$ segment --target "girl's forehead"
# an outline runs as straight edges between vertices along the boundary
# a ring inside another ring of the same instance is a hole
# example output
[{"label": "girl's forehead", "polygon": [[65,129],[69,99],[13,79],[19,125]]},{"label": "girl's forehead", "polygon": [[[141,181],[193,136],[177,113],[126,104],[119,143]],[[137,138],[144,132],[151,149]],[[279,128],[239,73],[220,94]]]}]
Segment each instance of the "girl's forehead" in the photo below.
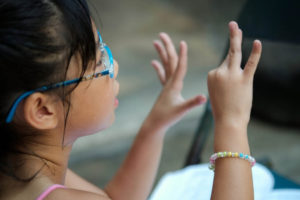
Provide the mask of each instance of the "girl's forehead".
[{"label": "girl's forehead", "polygon": [[92,27],[95,39],[98,39],[98,30],[96,25],[92,19]]},{"label": "girl's forehead", "polygon": [[101,41],[100,37],[101,37],[99,32],[95,24],[94,25],[94,21],[92,24],[93,28],[94,37],[97,49],[99,49],[100,46],[102,41]]},{"label": "girl's forehead", "polygon": [[[81,67],[82,61],[81,57],[79,53],[75,53],[72,57],[70,61],[70,65],[67,74],[68,79],[70,79],[75,78],[79,76],[81,72]],[[96,61],[101,57],[101,53],[100,48],[101,43],[99,37],[97,28],[93,20],[92,22],[92,26],[94,35],[94,39],[96,47],[95,51],[96,53]],[[91,65],[95,63],[93,62],[91,62]]]}]

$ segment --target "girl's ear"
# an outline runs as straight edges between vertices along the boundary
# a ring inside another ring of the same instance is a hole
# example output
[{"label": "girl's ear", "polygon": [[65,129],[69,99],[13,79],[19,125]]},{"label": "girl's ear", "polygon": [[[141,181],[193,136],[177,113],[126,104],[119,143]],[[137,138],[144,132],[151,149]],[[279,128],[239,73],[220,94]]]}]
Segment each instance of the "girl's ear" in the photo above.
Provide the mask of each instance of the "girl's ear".
[{"label": "girl's ear", "polygon": [[59,109],[59,101],[51,96],[40,93],[34,93],[28,97],[24,100],[22,108],[23,110],[23,116],[25,121],[34,128],[41,130],[52,129],[58,126],[59,119],[60,113],[62,113],[63,109]]}]

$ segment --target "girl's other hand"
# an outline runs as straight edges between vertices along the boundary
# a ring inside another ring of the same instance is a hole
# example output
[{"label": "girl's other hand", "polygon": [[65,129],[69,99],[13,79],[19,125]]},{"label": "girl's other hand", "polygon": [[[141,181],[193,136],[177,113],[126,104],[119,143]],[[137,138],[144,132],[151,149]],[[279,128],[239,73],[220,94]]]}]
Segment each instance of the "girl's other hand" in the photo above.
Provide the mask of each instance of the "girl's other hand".
[{"label": "girl's other hand", "polygon": [[206,102],[206,98],[202,95],[198,95],[193,98],[186,100],[182,97],[181,91],[182,91],[184,82],[184,78],[186,74],[187,68],[187,52],[188,50],[186,42],[182,41],[180,43],[180,51],[178,55],[171,39],[168,34],[164,33],[160,33],[160,38],[161,42],[157,40],[154,42],[154,46],[157,51],[160,58],[161,62],[156,60],[152,61],[152,65],[155,69],[157,73],[163,88],[148,117],[145,123],[146,124],[157,130],[165,130],[178,121],[190,110],[196,106],[200,105]]},{"label": "girl's other hand", "polygon": [[260,41],[256,40],[253,42],[253,46],[251,54],[243,70],[241,67],[242,53],[241,51],[242,33],[236,22],[229,22],[230,39],[230,48],[226,58],[218,68],[209,72],[208,77],[208,86],[210,101],[211,101],[214,118],[216,123],[223,123],[231,125],[242,125],[244,128],[248,125],[252,103],[253,79],[261,54],[262,45]]}]

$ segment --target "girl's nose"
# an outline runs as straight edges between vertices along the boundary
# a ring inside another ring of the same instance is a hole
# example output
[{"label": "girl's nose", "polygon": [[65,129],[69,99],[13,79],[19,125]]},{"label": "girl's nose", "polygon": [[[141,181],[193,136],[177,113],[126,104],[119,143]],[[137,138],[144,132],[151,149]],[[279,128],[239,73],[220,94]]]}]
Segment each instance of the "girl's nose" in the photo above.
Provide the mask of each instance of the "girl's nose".
[{"label": "girl's nose", "polygon": [[119,68],[118,62],[115,60],[114,61],[114,78],[116,79],[118,74]]}]

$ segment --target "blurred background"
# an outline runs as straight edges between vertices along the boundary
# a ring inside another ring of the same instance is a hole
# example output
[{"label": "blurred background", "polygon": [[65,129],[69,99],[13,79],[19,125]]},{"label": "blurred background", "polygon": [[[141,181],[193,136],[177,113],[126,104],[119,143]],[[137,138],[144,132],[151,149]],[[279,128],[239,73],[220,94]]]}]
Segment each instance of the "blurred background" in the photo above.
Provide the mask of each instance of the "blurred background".
[{"label": "blurred background", "polygon": [[[185,40],[189,47],[189,67],[186,77],[183,93],[184,97],[189,98],[200,93],[207,95],[206,78],[208,71],[218,66],[223,58],[227,47],[228,39],[228,23],[232,20],[238,20],[244,32],[245,39],[243,49],[247,59],[252,40],[257,38],[263,41],[263,56],[255,81],[254,94],[253,117],[248,128],[249,142],[253,156],[266,163],[276,171],[292,180],[300,183],[300,161],[299,157],[300,147],[299,118],[300,110],[298,105],[300,92],[298,88],[300,79],[299,72],[300,38],[299,25],[296,16],[299,4],[296,0],[285,1],[286,7],[273,1],[270,7],[270,1],[258,1],[236,0],[189,0],[185,1],[173,0],[115,0],[111,1],[97,0],[90,0],[91,10],[105,42],[110,47],[115,58],[119,64],[119,72],[118,79],[120,83],[119,106],[116,111],[116,120],[112,127],[94,135],[82,138],[76,142],[70,161],[70,168],[91,182],[102,187],[110,180],[122,162],[141,124],[151,108],[161,89],[155,70],[150,65],[151,60],[158,57],[152,44],[160,32],[168,32],[177,46],[181,40]],[[168,131],[157,180],[166,172],[181,169],[184,165],[193,143],[195,134],[205,111],[205,105],[192,111]],[[207,139],[203,146],[202,161],[207,163],[213,151],[213,131],[210,127],[207,131]],[[290,14],[294,22],[276,15],[281,9]]]}]

